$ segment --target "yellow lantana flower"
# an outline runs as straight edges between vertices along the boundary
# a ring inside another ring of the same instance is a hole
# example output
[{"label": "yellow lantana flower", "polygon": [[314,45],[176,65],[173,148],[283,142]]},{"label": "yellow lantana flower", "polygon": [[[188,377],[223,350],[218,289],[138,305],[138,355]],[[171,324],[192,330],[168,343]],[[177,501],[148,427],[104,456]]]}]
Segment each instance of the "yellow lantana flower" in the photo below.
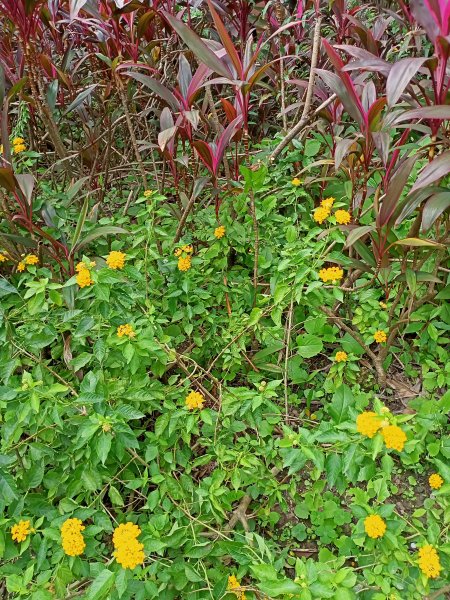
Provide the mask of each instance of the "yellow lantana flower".
[{"label": "yellow lantana flower", "polygon": [[335,217],[338,224],[346,224],[350,223],[351,219],[351,216],[349,212],[345,210],[340,209],[335,212]]},{"label": "yellow lantana flower", "polygon": [[62,544],[63,549],[66,555],[71,556],[78,556],[82,554],[86,546],[82,532],[85,528],[80,519],[73,518],[71,519],[67,519],[60,528]]},{"label": "yellow lantana flower", "polygon": [[191,267],[191,260],[190,256],[185,256],[187,257],[180,256],[178,260],[178,269],[183,272],[188,271]]},{"label": "yellow lantana flower", "polygon": [[36,255],[32,254],[30,254],[25,257],[24,261],[26,265],[34,265],[38,264],[39,260],[39,259]]},{"label": "yellow lantana flower", "polygon": [[25,541],[28,535],[33,531],[30,525],[30,520],[22,520],[16,524],[12,526],[11,530],[11,534],[12,540],[19,543]]},{"label": "yellow lantana flower", "polygon": [[224,237],[225,233],[225,227],[223,226],[218,226],[214,231],[214,236],[218,239]]},{"label": "yellow lantana flower", "polygon": [[330,214],[330,210],[329,209],[322,206],[320,206],[315,209],[313,214],[313,218],[317,223],[321,224],[327,219]]},{"label": "yellow lantana flower", "polygon": [[434,474],[430,475],[429,480],[429,484],[432,489],[436,489],[437,490],[441,488],[444,482],[443,478],[438,474]]},{"label": "yellow lantana flower", "polygon": [[122,324],[124,325],[120,325],[117,329],[117,336],[120,338],[126,336],[128,336],[130,339],[136,336],[136,333],[133,328],[131,324]]},{"label": "yellow lantana flower", "polygon": [[120,546],[113,553],[116,560],[124,569],[133,569],[144,562],[145,559],[144,548],[143,544],[136,539],[130,539],[126,545]]},{"label": "yellow lantana flower", "polygon": [[368,437],[373,438],[377,432],[381,427],[381,419],[375,412],[367,411],[358,415],[356,421],[357,431],[363,435]]},{"label": "yellow lantana flower", "polygon": [[400,452],[403,450],[407,437],[403,430],[399,427],[395,425],[389,425],[384,427],[383,426],[381,433],[384,439],[386,447],[389,449],[394,449]]},{"label": "yellow lantana flower", "polygon": [[232,592],[236,595],[239,600],[244,600],[246,599],[245,592],[241,591],[240,590],[241,585],[239,581],[237,579],[235,575],[231,575],[228,577],[228,581],[227,590]]},{"label": "yellow lantana flower", "polygon": [[364,519],[364,527],[367,535],[373,539],[379,538],[383,536],[386,530],[386,524],[384,520],[378,515],[370,515]]},{"label": "yellow lantana flower", "polygon": [[119,270],[123,268],[125,264],[126,254],[122,252],[118,251],[111,251],[106,259],[106,262],[109,268],[115,270]]},{"label": "yellow lantana flower", "polygon": [[440,562],[439,556],[435,548],[432,545],[428,544],[419,549],[419,556],[418,561],[419,567],[423,574],[427,577],[433,579],[439,577],[440,573],[442,569]]},{"label": "yellow lantana flower", "polygon": [[374,340],[378,343],[383,343],[387,341],[387,336],[386,332],[382,331],[383,330],[379,330],[375,332],[374,336]]},{"label": "yellow lantana flower", "polygon": [[335,356],[335,361],[338,362],[346,362],[348,358],[348,356],[346,352],[342,351],[338,351]]},{"label": "yellow lantana flower", "polygon": [[292,179],[291,184],[295,187],[296,187],[300,186],[303,182],[302,180],[296,177]]},{"label": "yellow lantana flower", "polygon": [[338,267],[331,267],[327,268],[319,270],[319,276],[325,284],[326,283],[331,281],[333,284],[339,281],[343,278],[343,270]]},{"label": "yellow lantana flower", "polygon": [[133,569],[145,561],[144,546],[137,539],[141,532],[141,529],[136,525],[130,522],[120,525],[116,528],[113,534],[113,544],[115,548],[114,557],[121,566],[126,569]]},{"label": "yellow lantana flower", "polygon": [[185,403],[188,409],[191,410],[198,408],[203,409],[204,397],[201,393],[193,391],[191,391],[188,395],[185,400]]},{"label": "yellow lantana flower", "polygon": [[327,209],[330,211],[333,206],[335,199],[334,197],[329,197],[325,199],[324,198],[321,202],[321,205],[322,207]]},{"label": "yellow lantana flower", "polygon": [[82,288],[87,287],[93,284],[94,282],[92,278],[91,279],[91,274],[89,270],[86,268],[85,269],[81,269],[76,276],[76,281],[79,287]]}]

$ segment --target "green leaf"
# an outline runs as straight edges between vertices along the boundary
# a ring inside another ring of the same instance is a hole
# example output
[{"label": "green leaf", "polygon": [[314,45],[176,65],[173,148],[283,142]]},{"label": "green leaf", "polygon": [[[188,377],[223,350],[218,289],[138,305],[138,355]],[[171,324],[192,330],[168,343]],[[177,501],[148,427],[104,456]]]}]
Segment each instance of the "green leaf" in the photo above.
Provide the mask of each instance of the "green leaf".
[{"label": "green leaf", "polygon": [[107,569],[103,569],[97,576],[89,588],[86,595],[86,600],[101,600],[106,599],[114,583],[115,574]]},{"label": "green leaf", "polygon": [[290,594],[299,594],[303,592],[303,588],[297,584],[290,580],[287,579],[282,581],[262,581],[257,587],[264,593],[270,596],[277,597],[281,595]]},{"label": "green leaf", "polygon": [[121,507],[124,506],[124,502],[122,497],[121,495],[115,487],[111,485],[109,488],[109,492],[108,492],[111,503],[115,506]]},{"label": "green leaf", "polygon": [[328,408],[328,412],[336,424],[340,424],[347,419],[349,407],[353,405],[354,401],[353,394],[348,386],[342,385],[335,392]]},{"label": "green leaf", "polygon": [[7,295],[12,294],[19,294],[19,293],[15,287],[3,278],[1,278],[0,281],[0,298]]},{"label": "green leaf", "polygon": [[90,233],[84,238],[77,243],[71,250],[70,254],[73,255],[77,252],[82,248],[94,240],[100,237],[111,235],[125,234],[129,232],[121,227],[113,226],[100,226]]},{"label": "green leaf", "polygon": [[335,484],[339,476],[342,472],[342,456],[338,454],[334,453],[327,456],[325,463],[325,470],[327,477],[327,483],[330,488],[334,487]]},{"label": "green leaf", "polygon": [[111,434],[103,432],[101,432],[98,437],[96,446],[97,454],[101,461],[103,465],[104,465],[109,453],[111,448],[112,438]]},{"label": "green leaf", "polygon": [[414,247],[426,247],[436,249],[445,249],[445,246],[439,243],[435,242],[431,240],[427,240],[418,238],[406,238],[401,240],[397,240],[393,245],[409,246]]},{"label": "green leaf", "polygon": [[249,316],[248,326],[252,326],[255,325],[259,321],[262,316],[262,310],[259,308],[253,308]]},{"label": "green leaf", "polygon": [[304,358],[310,358],[315,356],[321,352],[323,348],[323,344],[320,338],[314,335],[308,334],[304,334],[297,337],[298,353]]}]

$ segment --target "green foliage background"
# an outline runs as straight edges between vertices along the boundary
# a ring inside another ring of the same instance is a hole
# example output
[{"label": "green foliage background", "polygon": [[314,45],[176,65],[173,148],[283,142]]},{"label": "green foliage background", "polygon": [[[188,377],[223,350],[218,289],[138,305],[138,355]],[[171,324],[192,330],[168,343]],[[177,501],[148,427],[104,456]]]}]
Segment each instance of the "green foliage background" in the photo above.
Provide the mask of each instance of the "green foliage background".
[{"label": "green foliage background", "polygon": [[[421,598],[443,581],[427,581],[417,568],[417,548],[425,542],[438,546],[444,573],[449,569],[450,484],[448,418],[450,395],[442,392],[450,377],[446,355],[450,315],[445,301],[420,307],[388,356],[386,367],[400,363],[407,378],[423,377],[424,388],[407,401],[379,387],[361,346],[324,315],[320,308],[344,301],[365,344],[373,345],[373,332],[386,326],[388,313],[379,306],[384,294],[362,273],[361,288],[347,297],[339,287],[324,286],[317,276],[325,257],[344,261],[342,232],[332,226],[328,235],[310,218],[314,205],[307,188],[290,185],[293,160],[314,161],[313,150],[299,147],[275,169],[243,170],[248,190],[237,189],[224,200],[220,216],[227,234],[219,241],[213,235],[217,223],[213,206],[203,201],[178,244],[194,244],[192,267],[187,273],[178,272],[173,242],[176,225],[167,199],[157,193],[132,205],[127,216],[102,217],[97,225],[123,227],[128,234],[97,239],[83,249],[88,259],[96,261],[93,286],[78,290],[73,278],[57,284],[47,263],[1,278],[1,426],[0,485],[2,578],[10,597],[49,600],[53,598],[119,599],[234,598],[226,589],[229,575],[236,574],[248,598],[353,599],[388,600]],[[388,407],[409,438],[402,453],[387,451],[379,434],[372,441],[356,432],[355,418],[361,411]],[[129,573],[112,560],[111,534],[116,524],[130,520],[140,525],[146,556],[145,565]],[[74,515],[85,522],[86,552],[79,558],[66,557],[61,549],[59,526]],[[247,209],[249,189],[255,194],[261,242],[258,272],[266,285],[255,299],[252,283],[252,221]],[[363,518],[374,512],[385,519],[388,529],[382,540],[372,540],[364,533]],[[36,532],[20,545],[12,541],[9,528],[21,518],[30,519]],[[206,399],[203,410],[188,412],[183,401],[191,389],[201,391]],[[127,253],[125,269],[109,270],[103,260],[111,249]],[[446,480],[444,486],[432,494],[426,479],[436,471]],[[134,339],[116,337],[117,326],[130,322],[137,333]],[[345,199],[346,189],[336,181],[324,192]],[[336,350],[348,352],[348,363],[334,363]],[[243,501],[247,508],[230,528],[234,512]],[[288,313],[291,348],[286,352],[287,321]],[[65,220],[64,207],[59,205],[55,217]],[[439,297],[446,299],[449,288],[444,286]]]}]

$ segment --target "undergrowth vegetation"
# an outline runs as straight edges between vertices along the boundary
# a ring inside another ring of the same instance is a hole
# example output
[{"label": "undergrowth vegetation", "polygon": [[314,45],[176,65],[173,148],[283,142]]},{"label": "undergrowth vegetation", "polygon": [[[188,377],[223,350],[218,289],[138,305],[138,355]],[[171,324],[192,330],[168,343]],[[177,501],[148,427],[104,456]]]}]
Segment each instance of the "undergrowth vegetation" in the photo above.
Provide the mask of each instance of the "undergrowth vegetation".
[{"label": "undergrowth vegetation", "polygon": [[450,504],[449,370],[450,288],[448,261],[450,151],[448,142],[450,5],[444,0],[356,3],[349,0],[257,3],[251,0],[200,3],[145,0],[0,0],[0,342],[0,593],[5,599],[164,600],[184,599],[444,600],[448,595]]}]

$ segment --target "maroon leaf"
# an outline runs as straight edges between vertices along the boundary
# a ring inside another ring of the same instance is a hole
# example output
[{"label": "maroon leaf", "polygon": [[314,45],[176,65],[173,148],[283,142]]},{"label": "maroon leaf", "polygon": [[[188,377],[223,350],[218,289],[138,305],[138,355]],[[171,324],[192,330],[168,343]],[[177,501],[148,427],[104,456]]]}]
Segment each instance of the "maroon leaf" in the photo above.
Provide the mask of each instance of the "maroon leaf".
[{"label": "maroon leaf", "polygon": [[411,215],[414,211],[421,203],[432,195],[435,190],[439,190],[441,188],[435,188],[431,187],[426,189],[418,190],[409,194],[406,199],[402,204],[399,214],[396,218],[395,225],[397,226],[401,224],[405,219]]},{"label": "maroon leaf", "polygon": [[202,161],[211,173],[213,173],[213,153],[212,149],[209,144],[201,140],[193,141],[193,145],[199,156]]},{"label": "maroon leaf", "polygon": [[447,191],[435,194],[429,198],[424,207],[422,217],[422,231],[427,231],[441,214],[450,207],[450,192]]},{"label": "maroon leaf", "polygon": [[414,155],[406,159],[397,169],[391,180],[379,213],[377,217],[377,226],[382,227],[388,223],[398,207],[398,203],[407,181],[413,166],[417,159],[418,158]]},{"label": "maroon leaf", "polygon": [[411,80],[416,74],[420,68],[427,59],[424,57],[419,58],[405,58],[397,62],[393,65],[388,77],[386,85],[386,90],[388,105],[393,106],[400,97]]},{"label": "maroon leaf", "polygon": [[450,151],[447,151],[437,157],[430,163],[426,165],[419,175],[417,180],[413,186],[411,192],[429,185],[435,182],[450,173]]},{"label": "maroon leaf", "polygon": [[153,78],[143,74],[130,72],[126,72],[126,74],[138,81],[147,87],[168,103],[173,109],[178,109],[179,104],[176,98],[169,89]]},{"label": "maroon leaf", "polygon": [[394,123],[398,123],[414,119],[429,119],[446,120],[450,120],[450,105],[436,105],[434,106],[426,106],[419,108],[407,111],[403,113],[395,119]]},{"label": "maroon leaf", "polygon": [[216,28],[221,40],[223,45],[227,52],[229,57],[231,60],[238,76],[238,77],[242,78],[242,64],[238,54],[234,45],[226,29],[224,24],[220,18],[217,12],[212,4],[210,0],[207,0],[207,3],[215,24]]},{"label": "maroon leaf", "polygon": [[343,71],[344,63],[334,49],[325,38],[322,42],[325,49],[330,60],[337,71],[340,79],[353,103],[359,114],[357,121],[364,125],[366,119],[366,115],[357,92],[354,84],[351,78],[347,73]]},{"label": "maroon leaf", "polygon": [[364,226],[359,226],[352,229],[347,237],[345,244],[346,248],[350,247],[358,240],[363,236],[372,231],[375,230],[375,227],[371,225],[366,225]]},{"label": "maroon leaf", "polygon": [[240,115],[231,122],[220,136],[216,151],[214,156],[213,165],[214,174],[217,174],[220,163],[221,162],[226,149],[230,141],[234,134],[242,124],[243,119],[242,115]]},{"label": "maroon leaf", "polygon": [[184,98],[187,98],[188,96],[189,87],[192,81],[192,74],[191,70],[190,65],[184,54],[180,54],[179,59],[178,84],[179,83],[181,93]]},{"label": "maroon leaf", "polygon": [[334,93],[338,96],[344,107],[350,116],[362,127],[364,127],[364,119],[358,105],[354,100],[351,94],[349,94],[347,88],[339,77],[339,76],[332,72],[320,69],[316,69],[317,74],[330,89]]},{"label": "maroon leaf", "polygon": [[215,72],[224,77],[231,78],[231,73],[224,62],[220,60],[217,56],[194,31],[181,21],[175,17],[164,11],[162,11],[164,17],[180,37],[193,52],[199,60]]},{"label": "maroon leaf", "polygon": [[[353,145],[357,146],[357,138],[345,138],[338,141],[335,148],[334,158],[335,162],[335,167],[336,171],[339,169],[340,165],[345,157],[346,157],[350,150]],[[355,149],[352,151],[356,151]]]},{"label": "maroon leaf", "polygon": [[433,13],[430,11],[430,8],[426,0],[411,0],[410,5],[412,13],[417,22],[424,28],[430,40],[434,42],[435,38],[439,33],[439,28],[436,21],[433,17]]}]

